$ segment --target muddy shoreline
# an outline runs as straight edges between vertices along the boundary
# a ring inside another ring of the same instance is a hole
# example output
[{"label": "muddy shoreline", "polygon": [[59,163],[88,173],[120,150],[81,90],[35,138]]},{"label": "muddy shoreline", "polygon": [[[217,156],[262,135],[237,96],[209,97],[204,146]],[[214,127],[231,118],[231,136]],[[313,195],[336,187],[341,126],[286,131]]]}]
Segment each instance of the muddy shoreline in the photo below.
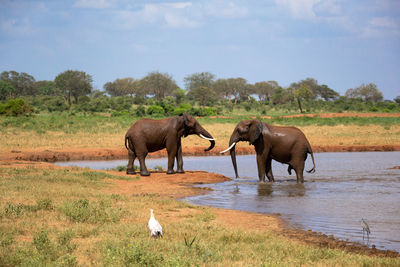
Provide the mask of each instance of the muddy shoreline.
[{"label": "muddy shoreline", "polygon": [[[21,150],[16,150],[2,151],[0,154],[0,160],[15,160],[38,161],[50,162],[80,160],[106,160],[127,159],[127,153],[126,148],[108,148],[104,149],[100,148],[73,148],[75,149],[51,150],[47,149]],[[333,146],[313,146],[312,148],[314,153],[327,152],[357,152],[400,151],[400,145],[362,145],[340,146],[337,145]],[[182,151],[184,156],[220,156],[219,151],[225,150],[225,147],[215,147],[212,151],[204,152],[204,147],[195,147],[183,147]],[[247,146],[245,147],[236,147],[236,155],[244,155],[255,154],[253,146]],[[167,154],[165,149],[154,153],[150,153],[148,157],[165,157]]]},{"label": "muddy shoreline", "polygon": [[[259,230],[270,230],[288,238],[294,242],[298,242],[320,247],[339,249],[354,253],[380,257],[400,257],[398,252],[390,250],[381,250],[374,247],[370,248],[362,244],[335,239],[334,237],[311,231],[306,231],[295,228],[283,222],[279,215],[254,213],[241,211],[212,208],[216,215],[216,219],[228,227]],[[132,192],[139,195],[154,194],[164,197],[179,199],[187,196],[207,193],[207,188],[192,187],[196,184],[220,183],[231,179],[219,174],[200,171],[187,171],[183,174],[167,175],[163,172],[152,172],[150,177],[138,181],[112,180],[113,185],[111,191],[113,193],[132,195]],[[0,167],[35,168],[69,168],[56,166],[47,162],[78,160],[102,160],[123,159],[127,158],[125,147],[121,149],[74,149],[59,151],[54,150],[8,151],[0,153]],[[375,151],[400,151],[400,145],[390,145],[388,146],[333,146],[313,147],[314,152]],[[184,156],[191,156],[218,155],[223,148],[215,148],[212,153],[204,153],[203,147],[183,147]],[[254,154],[254,149],[250,147],[237,147],[237,154]],[[166,155],[165,150],[150,154],[154,157],[162,157]],[[115,175],[126,176],[124,172],[106,171]]]}]

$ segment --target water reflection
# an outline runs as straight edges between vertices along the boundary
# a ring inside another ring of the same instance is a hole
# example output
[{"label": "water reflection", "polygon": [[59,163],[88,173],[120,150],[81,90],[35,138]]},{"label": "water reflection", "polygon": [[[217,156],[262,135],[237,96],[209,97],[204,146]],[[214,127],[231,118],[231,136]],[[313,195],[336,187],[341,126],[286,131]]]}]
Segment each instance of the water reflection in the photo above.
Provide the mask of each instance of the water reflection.
[{"label": "water reflection", "polygon": [[239,194],[240,193],[239,184],[237,183],[235,183],[234,190],[231,192],[234,194]]},{"label": "water reflection", "polygon": [[264,197],[265,196],[271,196],[273,192],[273,187],[272,183],[259,183],[257,187],[258,196]]},{"label": "water reflection", "polygon": [[306,190],[305,185],[303,184],[299,184],[295,183],[297,184],[291,184],[287,185],[283,191],[286,192],[288,197],[301,197],[305,196]]}]

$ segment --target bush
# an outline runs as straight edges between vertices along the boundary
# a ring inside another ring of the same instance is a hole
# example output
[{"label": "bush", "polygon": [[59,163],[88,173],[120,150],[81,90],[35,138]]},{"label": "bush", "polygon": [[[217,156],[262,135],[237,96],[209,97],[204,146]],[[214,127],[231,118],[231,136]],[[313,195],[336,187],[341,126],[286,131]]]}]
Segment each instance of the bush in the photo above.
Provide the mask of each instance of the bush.
[{"label": "bush", "polygon": [[145,116],[146,112],[145,107],[141,105],[137,107],[135,113],[136,116],[141,117]]},{"label": "bush", "polygon": [[62,97],[47,97],[45,103],[43,103],[45,108],[50,112],[59,111],[65,111],[69,109],[67,105]]},{"label": "bush", "polygon": [[180,107],[176,107],[173,112],[173,115],[178,115],[186,113],[190,113],[190,111],[192,108],[193,107],[189,104],[184,104],[182,103],[178,106]]},{"label": "bush", "polygon": [[31,115],[33,111],[33,108],[29,105],[22,99],[16,99],[12,100],[9,100],[6,104],[2,105],[0,103],[0,113],[1,115],[10,116],[18,116]]},{"label": "bush", "polygon": [[147,110],[147,114],[154,116],[160,116],[164,115],[164,110],[161,106],[155,105],[150,106]]},{"label": "bush", "polygon": [[188,113],[193,116],[197,116],[201,117],[206,116],[213,116],[217,115],[217,109],[215,108],[191,108]]},{"label": "bush", "polygon": [[111,100],[111,107],[112,109],[117,111],[128,110],[130,109],[134,101],[135,100],[131,97],[125,96],[121,96],[117,97],[112,97]]}]

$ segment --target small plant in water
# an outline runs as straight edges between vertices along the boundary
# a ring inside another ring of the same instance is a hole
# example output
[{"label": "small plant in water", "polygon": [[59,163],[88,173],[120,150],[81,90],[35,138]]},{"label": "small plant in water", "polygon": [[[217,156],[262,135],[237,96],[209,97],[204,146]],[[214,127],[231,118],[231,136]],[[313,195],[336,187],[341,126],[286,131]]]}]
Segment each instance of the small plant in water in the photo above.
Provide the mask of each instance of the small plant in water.
[{"label": "small plant in water", "polygon": [[159,171],[163,171],[163,167],[159,165],[158,165],[154,167],[154,170]]}]

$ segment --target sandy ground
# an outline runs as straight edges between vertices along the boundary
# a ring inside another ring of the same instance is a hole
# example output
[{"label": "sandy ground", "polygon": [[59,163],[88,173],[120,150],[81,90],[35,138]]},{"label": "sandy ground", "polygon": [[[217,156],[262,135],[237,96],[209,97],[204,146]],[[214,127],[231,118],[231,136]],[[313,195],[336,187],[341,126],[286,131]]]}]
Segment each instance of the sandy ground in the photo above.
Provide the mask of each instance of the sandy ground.
[{"label": "sandy ground", "polygon": [[[294,242],[304,243],[312,246],[346,250],[353,253],[382,257],[400,257],[399,253],[394,251],[371,248],[361,244],[338,240],[333,237],[310,231],[305,231],[294,228],[286,224],[280,219],[279,214],[275,215],[262,214],[232,210],[212,208],[212,212],[216,217],[216,221],[232,229],[237,229],[261,231],[266,230],[274,232],[289,239]],[[198,184],[205,184],[216,183],[230,180],[230,178],[214,173],[209,173],[202,171],[186,171],[185,174],[178,174],[168,175],[164,172],[151,172],[151,176],[130,180],[118,180],[114,179],[110,180],[111,186],[106,190],[110,193],[128,195],[126,196],[141,195],[145,196],[150,194],[165,198],[171,198],[178,199],[187,196],[199,194],[205,194],[212,189],[206,188],[197,188],[192,186]],[[66,168],[44,162],[32,161],[10,160],[0,161],[0,167],[28,168]],[[193,209],[182,209],[179,214],[173,213],[164,215],[171,220],[177,220],[187,213],[193,212]],[[108,173],[119,176],[127,176],[124,172],[108,171]],[[134,178],[139,175],[129,175]]]}]

